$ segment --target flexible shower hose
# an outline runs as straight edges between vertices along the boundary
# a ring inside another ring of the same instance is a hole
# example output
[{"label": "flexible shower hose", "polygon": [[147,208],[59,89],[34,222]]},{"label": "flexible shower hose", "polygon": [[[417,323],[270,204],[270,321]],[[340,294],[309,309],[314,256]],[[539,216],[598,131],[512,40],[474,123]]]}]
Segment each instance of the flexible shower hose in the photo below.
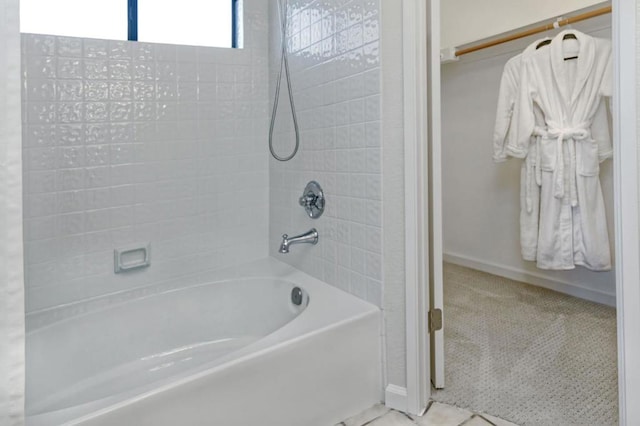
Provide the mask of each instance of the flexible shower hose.
[{"label": "flexible shower hose", "polygon": [[[296,112],[293,97],[288,59],[286,36],[287,32],[287,4],[288,0],[284,0],[284,5],[283,7],[280,0],[278,0],[278,4],[281,26],[281,55],[279,75],[277,81],[269,131],[269,149],[272,156],[279,161],[289,161],[295,156],[299,148],[300,137]],[[284,70],[291,108],[295,134],[295,147],[290,155],[282,157],[277,154],[273,147],[273,134],[278,106],[281,82]]]}]

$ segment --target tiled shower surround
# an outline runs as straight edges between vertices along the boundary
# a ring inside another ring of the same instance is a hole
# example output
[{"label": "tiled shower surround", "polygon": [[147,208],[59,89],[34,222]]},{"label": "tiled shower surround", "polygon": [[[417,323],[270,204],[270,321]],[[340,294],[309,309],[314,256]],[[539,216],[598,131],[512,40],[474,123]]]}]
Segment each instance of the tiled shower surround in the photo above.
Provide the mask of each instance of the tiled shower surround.
[{"label": "tiled shower surround", "polygon": [[[379,40],[379,0],[290,0],[288,39],[292,81],[301,132],[301,149],[294,160],[284,163],[270,159],[267,147],[269,120],[279,62],[279,29],[276,1],[244,0],[244,49],[227,49],[99,40],[24,34],[23,38],[25,230],[27,309],[29,313],[81,300],[160,285],[177,286],[206,281],[219,269],[271,255],[319,278],[380,306],[382,297],[382,231]],[[136,244],[151,244],[151,268],[120,274],[113,273],[113,249]],[[305,216],[297,200],[308,180],[320,181],[328,200],[324,216],[314,221]],[[291,137],[286,86],[284,83],[276,125],[275,149],[282,154],[288,150]],[[318,246],[295,245],[287,256],[276,253],[283,233],[292,235],[317,227],[321,237]]]},{"label": "tiled shower surround", "polygon": [[[268,91],[268,13],[266,1],[245,0],[245,49],[220,49],[23,34],[24,185],[27,312],[121,291],[174,281],[178,286],[207,279],[207,272],[268,255],[268,152],[266,148]],[[114,274],[113,248],[151,242],[151,268],[123,274]]]},{"label": "tiled shower surround", "polygon": [[[293,92],[301,133],[300,151],[293,160],[283,163],[270,159],[270,254],[318,278],[378,305],[382,306],[382,230],[380,104],[379,0],[332,1],[328,0],[289,0],[288,41]],[[281,155],[287,155],[293,148],[293,129],[284,78],[276,124],[275,150]],[[308,180],[317,180],[325,191],[327,206],[324,215],[316,220],[310,219],[297,202]],[[277,251],[283,232],[292,235],[307,231],[313,227],[319,230],[319,244],[314,247],[303,245],[293,246],[289,254],[281,255]],[[272,97],[280,64],[278,12],[272,1],[270,80]]]}]

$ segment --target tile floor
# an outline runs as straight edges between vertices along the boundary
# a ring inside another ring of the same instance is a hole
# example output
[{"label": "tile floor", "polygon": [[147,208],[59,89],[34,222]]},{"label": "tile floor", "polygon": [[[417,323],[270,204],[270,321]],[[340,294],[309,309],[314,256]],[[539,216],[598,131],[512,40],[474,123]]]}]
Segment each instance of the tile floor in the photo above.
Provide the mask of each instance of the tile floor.
[{"label": "tile floor", "polygon": [[518,426],[513,423],[485,414],[473,412],[453,406],[436,402],[432,402],[423,416],[411,416],[395,410],[390,409],[381,404],[377,404],[367,410],[344,421],[337,424],[336,426]]}]

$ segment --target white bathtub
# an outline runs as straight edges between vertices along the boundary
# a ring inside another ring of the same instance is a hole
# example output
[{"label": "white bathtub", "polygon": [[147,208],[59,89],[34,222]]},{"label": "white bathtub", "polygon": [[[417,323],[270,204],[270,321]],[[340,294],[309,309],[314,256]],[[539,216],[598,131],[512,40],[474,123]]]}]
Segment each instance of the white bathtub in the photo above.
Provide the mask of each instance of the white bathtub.
[{"label": "white bathtub", "polygon": [[[61,308],[60,312],[39,313],[39,323],[27,333],[27,426],[69,424],[98,425],[232,425],[324,426],[331,425],[381,400],[380,313],[378,308],[319,281],[273,259],[267,259],[218,274],[215,282],[176,289],[150,290],[142,296],[124,301]],[[305,296],[301,306],[292,304],[290,294],[295,286],[302,288]]]}]

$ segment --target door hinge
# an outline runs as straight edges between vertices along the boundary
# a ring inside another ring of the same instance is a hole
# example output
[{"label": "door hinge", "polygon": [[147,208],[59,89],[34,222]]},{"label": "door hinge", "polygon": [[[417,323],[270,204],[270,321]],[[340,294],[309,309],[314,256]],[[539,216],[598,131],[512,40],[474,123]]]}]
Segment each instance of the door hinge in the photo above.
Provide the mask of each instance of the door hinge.
[{"label": "door hinge", "polygon": [[443,325],[443,311],[440,309],[431,309],[428,314],[428,320],[429,334],[442,329]]}]

